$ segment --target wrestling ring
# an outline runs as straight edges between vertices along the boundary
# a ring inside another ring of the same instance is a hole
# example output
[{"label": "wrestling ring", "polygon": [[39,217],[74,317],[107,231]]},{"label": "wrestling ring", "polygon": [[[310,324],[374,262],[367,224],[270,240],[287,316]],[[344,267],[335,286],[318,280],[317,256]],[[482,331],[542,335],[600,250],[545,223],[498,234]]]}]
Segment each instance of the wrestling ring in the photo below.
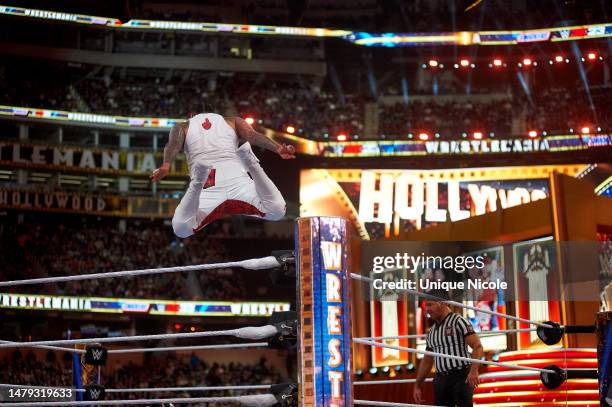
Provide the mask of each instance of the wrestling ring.
[{"label": "wrestling ring", "polygon": [[[353,399],[353,386],[414,383],[414,379],[394,380],[352,381],[352,346],[357,345],[392,349],[397,351],[441,357],[501,368],[530,376],[536,376],[547,389],[556,389],[570,379],[598,379],[597,369],[576,369],[562,368],[554,364],[543,366],[466,358],[384,343],[390,339],[416,339],[425,335],[382,336],[354,338],[351,331],[350,280],[357,280],[364,284],[372,284],[372,278],[349,272],[346,222],[341,218],[316,217],[297,219],[296,224],[295,251],[278,251],[269,256],[241,261],[187,266],[41,278],[0,282],[0,287],[7,287],[84,280],[128,277],[190,271],[201,271],[232,267],[253,270],[281,269],[290,276],[295,269],[297,284],[297,307],[296,311],[274,312],[266,325],[213,331],[75,339],[67,339],[18,342],[0,340],[0,348],[35,348],[79,354],[84,363],[98,369],[116,354],[197,350],[223,350],[243,348],[265,348],[295,350],[298,356],[298,377],[295,383],[280,383],[273,385],[213,386],[140,388],[105,388],[98,378],[73,391],[80,396],[77,400],[13,402],[1,402],[0,406],[83,406],[216,403],[258,407],[289,406],[335,407],[356,405],[400,407],[418,406],[414,404]],[[455,307],[470,309],[529,325],[533,328],[500,330],[491,333],[535,332],[546,345],[556,345],[566,333],[595,333],[596,326],[563,326],[551,321],[533,321],[440,298],[413,290],[403,289],[408,295],[445,302]],[[106,349],[105,344],[114,343],[143,342],[166,339],[196,339],[206,337],[235,337],[246,341],[234,344]],[[107,394],[198,391],[209,392],[223,390],[240,392],[267,391],[263,394],[248,394],[224,397],[193,397],[105,400]],[[0,389],[26,389],[45,391],[63,389],[2,383]],[[85,346],[79,349],[75,345]]]}]

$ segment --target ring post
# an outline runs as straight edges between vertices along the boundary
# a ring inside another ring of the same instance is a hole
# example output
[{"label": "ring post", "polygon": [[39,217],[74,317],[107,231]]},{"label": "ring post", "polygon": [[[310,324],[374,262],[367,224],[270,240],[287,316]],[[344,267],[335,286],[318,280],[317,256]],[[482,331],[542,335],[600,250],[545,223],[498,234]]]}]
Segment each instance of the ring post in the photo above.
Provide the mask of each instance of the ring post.
[{"label": "ring post", "polygon": [[352,366],[350,284],[348,265],[347,227],[345,219],[330,217],[311,217],[297,219],[295,238],[297,274],[297,307],[300,318],[299,364],[300,406],[307,407],[352,407]]}]

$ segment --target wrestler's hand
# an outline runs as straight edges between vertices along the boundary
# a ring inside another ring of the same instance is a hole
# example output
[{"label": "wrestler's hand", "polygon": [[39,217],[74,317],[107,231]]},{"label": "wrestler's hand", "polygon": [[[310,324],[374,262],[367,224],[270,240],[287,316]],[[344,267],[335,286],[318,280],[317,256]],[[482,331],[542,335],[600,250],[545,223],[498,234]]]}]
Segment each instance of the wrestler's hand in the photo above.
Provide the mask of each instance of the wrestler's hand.
[{"label": "wrestler's hand", "polygon": [[416,404],[421,404],[423,400],[422,398],[422,394],[421,387],[416,385],[415,385],[413,389],[413,398]]},{"label": "wrestler's hand", "polygon": [[163,163],[161,167],[153,171],[151,175],[150,174],[150,179],[155,182],[164,178],[169,174],[170,168],[170,164],[166,162],[164,163]]},{"label": "wrestler's hand", "polygon": [[479,374],[478,370],[474,370],[470,369],[470,371],[466,379],[466,383],[473,387],[476,387],[479,383]]},{"label": "wrestler's hand", "polygon": [[295,149],[293,146],[286,144],[281,144],[277,146],[277,153],[284,159],[291,159],[295,158]]}]

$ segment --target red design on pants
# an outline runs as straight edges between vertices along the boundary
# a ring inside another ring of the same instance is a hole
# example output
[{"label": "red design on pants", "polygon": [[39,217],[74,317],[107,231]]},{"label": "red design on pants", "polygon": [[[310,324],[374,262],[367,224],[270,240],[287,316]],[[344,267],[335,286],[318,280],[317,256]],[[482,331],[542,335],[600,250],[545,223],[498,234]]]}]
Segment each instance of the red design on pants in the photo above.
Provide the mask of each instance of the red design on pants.
[{"label": "red design on pants", "polygon": [[194,233],[200,230],[210,223],[224,215],[256,215],[262,217],[266,215],[254,206],[244,201],[230,199],[225,201],[210,212],[197,228],[193,229]]},{"label": "red design on pants", "polygon": [[211,187],[215,185],[215,183],[216,169],[212,168],[214,169],[210,169],[209,175],[207,179],[203,185],[203,189],[206,189]]}]

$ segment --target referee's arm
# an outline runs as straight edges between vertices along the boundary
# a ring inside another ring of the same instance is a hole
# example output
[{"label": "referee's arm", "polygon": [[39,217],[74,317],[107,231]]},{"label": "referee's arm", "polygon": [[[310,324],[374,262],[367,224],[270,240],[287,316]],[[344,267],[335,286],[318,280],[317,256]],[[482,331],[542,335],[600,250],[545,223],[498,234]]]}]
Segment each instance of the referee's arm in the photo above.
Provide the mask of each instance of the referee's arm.
[{"label": "referee's arm", "polygon": [[[465,337],[466,344],[472,349],[472,358],[480,360],[484,355],[484,351],[479,337],[476,333],[472,333]],[[471,363],[470,371],[466,379],[466,383],[474,387],[479,384],[479,371],[480,363]]]},{"label": "referee's arm", "polygon": [[[417,373],[415,384],[413,391],[413,398],[416,403],[421,404],[422,402],[422,386],[424,381],[427,376],[431,371],[434,362],[434,358],[429,355],[425,355],[421,361],[418,368]],[[426,350],[431,350],[430,348]]]}]

